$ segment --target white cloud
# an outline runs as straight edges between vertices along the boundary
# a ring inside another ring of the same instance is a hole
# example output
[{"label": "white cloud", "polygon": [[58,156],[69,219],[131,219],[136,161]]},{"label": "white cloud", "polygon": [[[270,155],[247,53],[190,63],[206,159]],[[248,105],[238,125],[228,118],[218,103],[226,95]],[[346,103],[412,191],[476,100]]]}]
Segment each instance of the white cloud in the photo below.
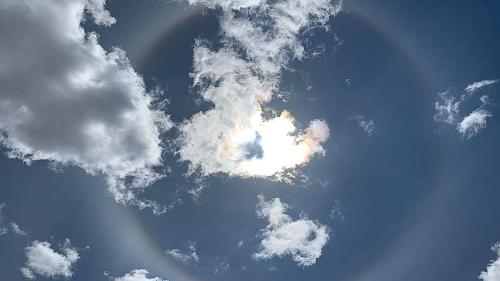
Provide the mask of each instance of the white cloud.
[{"label": "white cloud", "polygon": [[14,233],[14,234],[18,235],[25,236],[27,235],[26,231],[23,230],[17,223],[13,222],[11,222],[11,228]]},{"label": "white cloud", "polygon": [[470,84],[465,88],[465,92],[466,92],[469,94],[471,94],[475,92],[484,87],[494,84],[498,82],[498,80],[483,80],[481,81],[475,82]]},{"label": "white cloud", "polygon": [[86,8],[90,13],[93,17],[95,23],[99,25],[107,26],[111,26],[112,24],[116,23],[116,19],[115,18],[111,16],[110,12],[105,9],[105,5],[107,0],[89,0],[89,1]]},{"label": "white cloud", "polygon": [[478,134],[480,130],[486,128],[487,123],[485,118],[492,117],[492,114],[488,111],[480,109],[476,110],[465,117],[463,119],[457,126],[458,130],[462,136],[468,139]]},{"label": "white cloud", "polygon": [[2,236],[8,233],[8,229],[5,224],[5,218],[3,214],[3,209],[5,208],[6,204],[4,203],[0,203],[0,236]]},{"label": "white cloud", "polygon": [[497,259],[492,261],[491,262],[487,267],[486,271],[481,272],[478,278],[484,281],[496,281],[500,280],[500,244],[497,242],[492,248],[492,249],[497,255]]},{"label": "white cloud", "polygon": [[48,160],[61,166],[70,165],[78,166],[91,174],[104,174],[107,178],[109,188],[118,202],[135,204],[142,208],[155,206],[153,202],[135,200],[135,188],[145,187],[160,177],[154,168],[160,166],[162,149],[160,134],[172,126],[169,118],[161,111],[154,108],[155,97],[146,91],[143,80],[130,65],[123,50],[116,48],[109,52],[101,48],[96,33],[86,33],[81,24],[87,14],[91,16],[96,24],[109,26],[116,21],[104,7],[106,0],[72,0],[62,1],[0,0],[0,26],[5,27],[0,30],[0,62],[0,142],[8,148],[10,157],[22,159],[26,162]]},{"label": "white cloud", "polygon": [[189,246],[189,253],[185,253],[178,249],[168,249],[164,252],[176,260],[181,262],[185,264],[194,264],[199,262],[199,258],[196,251],[195,245],[196,244],[192,243]]},{"label": "white cloud", "polygon": [[5,215],[3,213],[4,208],[6,207],[6,203],[0,203],[0,236],[2,236],[9,233],[9,228],[13,233],[17,235],[26,236],[27,234],[17,223],[13,222],[8,222]]},{"label": "white cloud", "polygon": [[33,279],[39,276],[50,278],[63,277],[68,278],[72,276],[73,272],[73,266],[79,258],[79,255],[76,249],[71,247],[69,240],[67,240],[61,250],[62,253],[58,253],[51,248],[51,243],[47,242],[33,241],[31,246],[26,247],[26,256],[27,260],[25,266],[21,268],[21,271],[24,276],[29,279]]},{"label": "white cloud", "polygon": [[435,102],[435,108],[436,112],[433,118],[435,121],[440,122],[446,123],[451,125],[456,123],[458,116],[460,112],[460,106],[463,100],[461,99],[457,101],[455,97],[451,96],[448,96],[448,91],[439,94],[441,101]]},{"label": "white cloud", "polygon": [[227,257],[217,257],[216,259],[216,263],[214,269],[214,274],[218,274],[219,272],[223,272],[227,271],[230,267],[230,265]]},{"label": "white cloud", "polygon": [[[286,110],[280,113],[272,113],[265,117],[264,112],[270,112],[264,107],[274,97],[279,95],[278,89],[281,72],[292,58],[303,59],[305,51],[299,39],[300,32],[315,26],[325,24],[329,17],[340,11],[340,5],[328,0],[307,1],[303,0],[286,0],[276,1],[254,0],[190,0],[190,4],[200,4],[220,8],[222,12],[220,20],[224,46],[214,51],[199,42],[195,44],[193,82],[203,98],[213,104],[213,108],[195,115],[180,126],[182,134],[179,152],[181,160],[190,162],[190,172],[199,171],[204,175],[226,173],[232,176],[249,177],[271,177],[278,178],[296,168],[307,163],[316,155],[325,153],[322,143],[329,137],[330,131],[324,120],[313,120],[305,130],[299,130],[292,115]],[[239,14],[236,10],[245,11]]]},{"label": "white cloud", "polygon": [[306,267],[315,264],[317,259],[321,256],[322,249],[329,240],[329,232],[327,227],[315,221],[310,220],[304,217],[294,221],[290,216],[284,213],[288,206],[282,202],[277,198],[267,202],[263,196],[259,196],[259,202],[257,212],[260,217],[268,219],[269,224],[262,232],[263,239],[260,244],[260,251],[252,255],[257,259],[270,259],[275,256],[280,257],[287,255],[291,255],[293,259],[298,265]]},{"label": "white cloud", "polygon": [[330,219],[334,220],[338,220],[343,221],[345,217],[344,216],[341,208],[340,203],[338,200],[334,200],[334,202],[331,210],[329,215]]},{"label": "white cloud", "polygon": [[241,240],[237,243],[237,247],[240,248],[242,247],[244,243],[243,240]]},{"label": "white cloud", "polygon": [[372,136],[374,133],[376,129],[376,127],[375,123],[371,118],[369,119],[362,115],[357,115],[353,118],[361,128],[370,136]]},{"label": "white cloud", "polygon": [[464,89],[465,93],[458,98],[450,94],[449,90],[443,93],[439,93],[440,101],[435,102],[435,108],[436,112],[433,118],[435,121],[447,124],[455,127],[456,129],[464,138],[469,139],[477,135],[482,129],[486,128],[487,123],[486,119],[493,116],[491,112],[485,109],[489,104],[489,95],[482,95],[479,99],[481,105],[470,113],[465,115],[461,111],[461,107],[468,104],[473,96],[472,94],[476,92],[483,87],[497,83],[498,80],[484,80],[479,82],[475,82],[469,85]]},{"label": "white cloud", "polygon": [[211,8],[221,7],[226,10],[229,9],[233,9],[238,10],[244,8],[255,7],[260,5],[266,1],[264,0],[188,0],[191,5],[199,4],[207,6]]},{"label": "white cloud", "polygon": [[114,281],[168,281],[162,279],[158,277],[150,278],[148,277],[149,273],[147,270],[143,269],[136,269],[128,273],[122,277],[115,278]]}]

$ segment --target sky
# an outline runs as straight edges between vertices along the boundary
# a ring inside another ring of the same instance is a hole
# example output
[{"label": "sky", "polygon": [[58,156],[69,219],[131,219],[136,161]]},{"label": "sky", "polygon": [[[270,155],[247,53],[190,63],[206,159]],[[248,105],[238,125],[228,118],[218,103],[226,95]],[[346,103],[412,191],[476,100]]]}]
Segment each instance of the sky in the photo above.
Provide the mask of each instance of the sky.
[{"label": "sky", "polygon": [[431,1],[383,0],[276,0],[0,0],[0,249],[0,280],[151,281],[277,281],[281,280],[406,281],[471,280],[500,281],[500,195],[498,172],[500,153],[495,149],[500,140],[500,2],[492,0]]}]

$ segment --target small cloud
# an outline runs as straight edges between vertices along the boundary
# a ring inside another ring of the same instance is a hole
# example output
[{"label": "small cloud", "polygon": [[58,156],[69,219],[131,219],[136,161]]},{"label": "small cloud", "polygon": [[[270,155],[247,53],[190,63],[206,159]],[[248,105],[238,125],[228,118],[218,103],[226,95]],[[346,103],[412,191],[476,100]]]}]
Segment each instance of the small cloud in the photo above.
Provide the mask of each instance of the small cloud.
[{"label": "small cloud", "polygon": [[[147,270],[143,269],[135,269],[131,271],[132,272],[126,274],[122,277],[118,277],[113,280],[116,281],[168,281],[162,279],[158,277],[154,277],[150,278],[147,276],[150,274]],[[104,274],[107,276],[107,273]]]},{"label": "small cloud", "polygon": [[3,209],[6,207],[6,203],[0,203],[0,236],[2,236],[9,233],[9,229],[15,234],[17,235],[26,236],[27,234],[17,223],[13,222],[8,223],[8,221],[3,213]]},{"label": "small cloud", "polygon": [[3,214],[3,210],[6,206],[6,204],[4,203],[0,203],[0,236],[2,236],[8,233],[8,229],[5,225],[5,218]]},{"label": "small cloud", "polygon": [[450,94],[450,90],[440,93],[439,92],[440,101],[435,102],[435,108],[436,112],[433,118],[436,122],[444,123],[455,127],[458,132],[467,140],[477,135],[482,129],[486,128],[487,123],[486,119],[493,116],[491,112],[485,108],[489,106],[490,104],[488,95],[482,95],[479,99],[481,105],[470,113],[465,115],[461,113],[461,108],[464,104],[466,105],[473,96],[472,94],[489,85],[495,84],[499,80],[482,80],[484,81],[475,82],[467,86],[464,90],[465,93],[458,98]]},{"label": "small cloud", "polygon": [[338,200],[334,200],[334,202],[331,210],[329,215],[330,219],[335,220],[337,219],[344,220],[344,216],[342,213],[341,206],[340,208],[340,203]]},{"label": "small cloud", "polygon": [[94,22],[98,25],[108,26],[108,27],[116,23],[116,18],[112,17],[109,11],[105,9],[104,5],[105,7],[106,0],[89,0],[89,1],[86,8],[92,16],[94,20]]},{"label": "small cloud", "polygon": [[457,126],[458,130],[462,136],[468,139],[477,135],[479,131],[485,128],[487,124],[485,119],[493,115],[488,111],[480,109],[471,113],[465,117],[463,119]]},{"label": "small cloud", "polygon": [[259,217],[268,219],[269,223],[267,227],[261,231],[263,238],[260,244],[260,250],[252,256],[258,260],[265,260],[270,259],[276,256],[281,257],[289,254],[295,262],[300,266],[307,267],[315,264],[317,259],[321,256],[323,248],[329,240],[329,235],[327,227],[315,221],[310,220],[305,217],[295,220],[285,213],[288,206],[278,198],[266,202],[264,197],[261,194],[258,198],[259,202],[257,208],[257,213]]},{"label": "small cloud", "polygon": [[436,102],[434,107],[436,111],[433,117],[434,121],[441,122],[448,124],[452,124],[456,123],[458,116],[460,112],[460,105],[463,99],[457,100],[452,96],[448,96],[448,91],[438,94],[441,100]]},{"label": "small cloud", "polygon": [[199,258],[197,254],[195,244],[191,242],[188,248],[189,248],[189,252],[185,253],[178,249],[169,249],[165,250],[165,254],[175,259],[176,260],[185,264],[195,264],[199,262]]},{"label": "small cloud", "polygon": [[237,245],[238,248],[241,248],[244,242],[242,240],[238,242]]},{"label": "small cloud", "polygon": [[464,90],[466,93],[471,94],[475,93],[476,92],[482,88],[496,83],[499,81],[497,80],[483,80],[481,81],[475,82],[468,85]]},{"label": "small cloud", "polygon": [[22,274],[29,279],[34,279],[38,276],[49,278],[55,278],[60,277],[69,278],[73,275],[72,267],[80,257],[76,249],[71,247],[69,239],[67,239],[61,249],[61,252],[57,252],[52,249],[51,243],[47,242],[33,241],[32,244],[25,249],[26,253],[26,258],[27,260],[24,266],[20,269]]},{"label": "small cloud", "polygon": [[496,259],[491,261],[489,265],[487,266],[486,271],[481,272],[478,278],[484,281],[496,281],[500,280],[500,243],[498,242],[490,249],[496,253],[497,257]]},{"label": "small cloud", "polygon": [[13,222],[11,222],[11,228],[14,234],[22,236],[26,236],[27,235],[26,231],[25,231],[22,229],[21,228],[17,223]]},{"label": "small cloud", "polygon": [[221,272],[227,271],[230,267],[230,265],[227,258],[217,257],[217,264],[215,268],[214,269],[214,274],[217,274]]},{"label": "small cloud", "polygon": [[356,115],[355,117],[351,118],[351,119],[356,121],[359,126],[370,136],[372,136],[376,129],[376,127],[375,123],[371,118],[369,119],[365,117],[362,115]]}]

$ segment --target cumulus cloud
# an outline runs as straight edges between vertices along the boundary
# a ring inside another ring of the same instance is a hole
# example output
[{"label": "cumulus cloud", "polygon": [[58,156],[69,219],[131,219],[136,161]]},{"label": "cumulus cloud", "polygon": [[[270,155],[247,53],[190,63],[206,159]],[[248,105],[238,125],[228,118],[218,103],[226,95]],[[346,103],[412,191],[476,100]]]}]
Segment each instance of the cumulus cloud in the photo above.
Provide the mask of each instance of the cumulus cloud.
[{"label": "cumulus cloud", "polygon": [[487,267],[486,271],[481,272],[478,278],[484,281],[496,281],[500,280],[500,243],[497,242],[492,248],[492,252],[493,250],[497,255],[497,259],[492,261],[491,262]]},{"label": "cumulus cloud", "polygon": [[26,258],[27,260],[25,266],[21,268],[21,271],[24,276],[29,279],[33,279],[39,276],[47,278],[54,278],[61,277],[68,278],[72,276],[73,272],[73,266],[80,257],[76,249],[71,247],[69,239],[66,241],[62,248],[60,253],[53,250],[51,243],[47,242],[33,241],[32,244],[25,249],[26,253]]},{"label": "cumulus cloud", "polygon": [[143,269],[136,269],[131,271],[131,272],[126,274],[122,277],[115,278],[114,281],[168,281],[162,279],[158,277],[154,277],[150,278],[148,277],[149,273],[147,270]]},{"label": "cumulus cloud", "polygon": [[195,245],[196,244],[192,243],[189,246],[189,252],[187,253],[182,252],[180,249],[167,249],[164,253],[176,260],[185,264],[195,264],[199,262],[199,258],[196,251]]},{"label": "cumulus cloud", "polygon": [[270,259],[276,256],[281,257],[287,255],[291,255],[293,259],[298,265],[306,267],[315,264],[317,259],[321,256],[322,249],[329,240],[329,232],[327,227],[315,221],[310,220],[305,217],[295,220],[285,213],[288,206],[278,198],[268,201],[262,196],[258,196],[259,201],[257,211],[259,217],[268,219],[269,223],[267,227],[262,231],[262,240],[260,244],[260,251],[252,255],[257,259]]},{"label": "cumulus cloud", "polygon": [[497,83],[498,80],[484,80],[482,81],[472,83],[464,89],[464,94],[457,98],[451,94],[449,90],[439,94],[440,101],[435,102],[435,108],[436,112],[433,118],[435,121],[447,124],[455,127],[457,131],[461,134],[464,139],[469,139],[475,136],[483,129],[487,127],[487,118],[492,117],[492,113],[486,109],[489,105],[489,95],[483,95],[479,97],[480,106],[468,114],[463,114],[461,108],[468,105],[475,96],[474,94],[484,87]]},{"label": "cumulus cloud", "polygon": [[471,94],[475,92],[484,87],[494,84],[498,82],[498,80],[483,80],[481,81],[475,82],[470,84],[465,88],[465,92]]},{"label": "cumulus cloud", "polygon": [[21,159],[28,163],[37,160],[47,160],[60,166],[73,165],[80,167],[91,174],[102,174],[106,176],[109,188],[118,202],[135,204],[142,208],[155,206],[152,202],[136,200],[134,196],[136,188],[147,186],[161,176],[154,169],[161,165],[162,148],[159,134],[172,126],[168,116],[154,107],[156,97],[146,90],[143,80],[130,65],[123,50],[116,48],[108,52],[99,45],[97,34],[85,31],[81,25],[88,15],[97,24],[108,26],[116,21],[105,8],[105,0],[72,0],[62,1],[0,0],[0,26],[7,27],[0,29],[0,62],[0,142],[8,149],[10,157]]},{"label": "cumulus cloud", "polygon": [[304,0],[282,0],[278,1],[256,0],[188,0],[192,4],[200,4],[221,10],[220,22],[223,46],[215,51],[199,41],[195,45],[194,51],[193,82],[203,98],[213,104],[212,109],[195,115],[180,126],[181,133],[179,154],[181,159],[190,163],[190,172],[200,171],[202,175],[221,173],[243,177],[277,177],[307,163],[316,155],[323,155],[325,151],[322,145],[329,137],[330,131],[324,120],[312,120],[307,128],[300,130],[291,114],[286,110],[279,113],[270,111],[264,106],[275,97],[279,95],[279,82],[281,72],[293,58],[300,59],[304,57],[305,50],[299,39],[301,33],[312,27],[325,24],[330,17],[340,11],[340,4],[329,0],[308,1]]}]

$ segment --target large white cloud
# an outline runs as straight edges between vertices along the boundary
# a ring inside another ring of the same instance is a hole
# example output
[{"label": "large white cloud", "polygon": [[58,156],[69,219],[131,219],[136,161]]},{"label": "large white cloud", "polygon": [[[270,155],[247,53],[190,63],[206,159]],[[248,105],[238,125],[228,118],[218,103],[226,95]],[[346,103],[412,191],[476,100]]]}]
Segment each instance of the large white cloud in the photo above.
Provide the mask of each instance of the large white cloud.
[{"label": "large white cloud", "polygon": [[143,269],[136,269],[128,273],[122,277],[115,278],[114,281],[168,281],[162,279],[158,277],[154,277],[150,278],[148,277],[149,273],[147,270]]},{"label": "large white cloud", "polygon": [[478,278],[484,281],[499,281],[500,279],[500,244],[498,243],[491,248],[497,254],[497,258],[490,263],[487,267],[486,271],[481,272]]},{"label": "large white cloud", "polygon": [[69,240],[67,240],[62,248],[60,253],[53,250],[51,243],[47,242],[33,241],[31,245],[26,248],[26,258],[27,260],[25,266],[21,268],[21,271],[24,276],[29,279],[33,279],[39,276],[47,278],[52,278],[63,277],[68,278],[73,275],[73,266],[80,257],[76,249],[70,246]]},{"label": "large white cloud", "polygon": [[136,204],[142,207],[154,207],[153,202],[139,201],[134,198],[134,188],[146,186],[161,176],[153,169],[161,164],[162,147],[159,134],[172,126],[168,116],[153,107],[155,97],[146,91],[143,80],[130,65],[123,50],[116,48],[109,52],[101,48],[96,33],[87,33],[80,24],[90,15],[96,24],[108,26],[115,22],[104,6],[106,0],[52,0],[42,1],[20,0],[0,0],[0,72],[0,142],[8,148],[10,156],[29,162],[36,160],[48,160],[59,165],[77,165],[92,174],[104,174],[107,178],[110,189],[119,202]]},{"label": "large white cloud", "polygon": [[321,256],[323,248],[329,240],[329,232],[327,227],[315,221],[310,220],[305,217],[295,220],[285,213],[288,206],[277,198],[267,202],[263,196],[259,196],[259,200],[257,212],[260,217],[268,219],[269,223],[262,233],[263,238],[260,244],[260,251],[252,255],[257,259],[269,259],[275,256],[280,257],[287,255],[291,255],[293,259],[298,265],[307,267],[315,264],[317,259]]},{"label": "large white cloud", "polygon": [[190,163],[191,172],[197,170],[206,175],[221,173],[244,177],[272,177],[279,178],[286,173],[308,162],[316,154],[325,154],[322,144],[329,137],[330,131],[324,120],[313,120],[305,130],[299,130],[294,119],[288,111],[277,113],[266,109],[264,105],[280,94],[278,89],[281,71],[287,66],[291,58],[304,58],[305,51],[299,39],[301,32],[313,26],[325,24],[330,16],[339,12],[340,4],[327,0],[308,1],[302,0],[283,0],[277,1],[255,0],[188,0],[192,4],[200,4],[219,9],[223,12],[220,19],[223,44],[221,48],[214,50],[199,42],[195,44],[193,80],[202,97],[213,104],[213,108],[195,115],[180,126],[182,134],[179,154],[181,159]]}]

